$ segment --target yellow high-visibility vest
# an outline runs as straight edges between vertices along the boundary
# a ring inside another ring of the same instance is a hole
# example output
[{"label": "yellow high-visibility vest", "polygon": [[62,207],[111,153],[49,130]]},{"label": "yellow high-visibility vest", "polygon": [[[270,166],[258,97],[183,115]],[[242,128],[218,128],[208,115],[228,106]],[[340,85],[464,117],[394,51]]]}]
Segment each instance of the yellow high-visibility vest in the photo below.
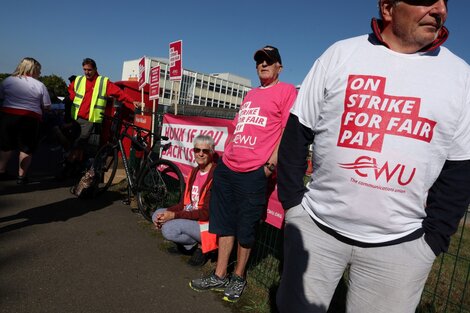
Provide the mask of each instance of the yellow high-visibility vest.
[{"label": "yellow high-visibility vest", "polygon": [[[95,83],[91,100],[90,106],[89,117],[88,121],[95,123],[101,123],[103,119],[102,113],[103,115],[104,113],[107,101],[106,95],[107,85],[109,78],[102,76],[98,76]],[[83,100],[86,88],[86,76],[77,76],[75,80],[74,86],[75,96],[71,110],[71,114],[72,118],[77,119],[79,110]]]}]

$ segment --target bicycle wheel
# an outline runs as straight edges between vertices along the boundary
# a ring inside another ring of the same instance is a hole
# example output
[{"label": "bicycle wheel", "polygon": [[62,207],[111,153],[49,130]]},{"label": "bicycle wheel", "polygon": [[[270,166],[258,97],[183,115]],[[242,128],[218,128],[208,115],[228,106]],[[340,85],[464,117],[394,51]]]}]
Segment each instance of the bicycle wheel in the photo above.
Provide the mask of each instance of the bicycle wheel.
[{"label": "bicycle wheel", "polygon": [[139,209],[141,213],[148,221],[152,221],[152,215],[158,208],[166,208],[180,202],[184,193],[185,183],[182,173],[176,165],[168,160],[160,159],[145,169],[141,175],[137,187],[137,200]]},{"label": "bicycle wheel", "polygon": [[118,156],[117,151],[114,146],[108,143],[99,149],[93,161],[93,168],[95,172],[95,178],[96,186],[94,194],[96,195],[100,194],[104,192],[108,189],[112,182],[116,173],[117,168],[118,164]]}]

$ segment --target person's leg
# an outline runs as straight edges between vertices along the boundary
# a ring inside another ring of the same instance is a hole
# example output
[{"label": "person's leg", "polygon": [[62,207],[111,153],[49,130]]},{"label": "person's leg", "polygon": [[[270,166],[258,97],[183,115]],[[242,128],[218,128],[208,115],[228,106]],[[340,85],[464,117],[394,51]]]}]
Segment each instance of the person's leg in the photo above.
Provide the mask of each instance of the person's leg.
[{"label": "person's leg", "polygon": [[18,175],[18,179],[17,183],[22,184],[27,183],[26,175],[31,164],[33,154],[36,150],[39,142],[40,127],[40,123],[38,119],[32,117],[24,116],[23,118],[22,116],[18,125],[18,134],[19,158]]},{"label": "person's leg", "polygon": [[25,177],[30,166],[32,159],[32,155],[20,151],[19,156],[19,161],[18,176],[21,177]]},{"label": "person's leg", "polygon": [[246,264],[247,264],[251,252],[251,248],[247,247],[244,247],[239,244],[238,243],[237,256],[237,262],[234,271],[235,274],[241,277],[244,277],[245,275]]},{"label": "person's leg", "polygon": [[93,123],[89,122],[88,120],[84,120],[84,119],[79,118],[76,120],[79,125],[80,125],[80,133],[79,140],[86,141],[89,139],[91,134],[93,130]]},{"label": "person's leg", "polygon": [[347,312],[408,313],[415,312],[416,308],[419,303],[424,286],[435,259],[434,253],[425,241],[423,237],[412,241],[390,246],[373,248],[354,248],[354,256],[351,262],[347,302]]},{"label": "person's leg", "polygon": [[230,255],[234,242],[234,236],[224,236],[219,238],[218,258],[216,267],[215,271],[208,275],[201,278],[191,280],[188,285],[193,289],[197,291],[211,290],[218,291],[224,291],[229,283],[229,275],[227,275],[227,270],[228,262]]},{"label": "person's leg", "polygon": [[227,268],[229,259],[234,243],[234,239],[236,223],[236,216],[233,208],[234,200],[232,195],[233,191],[231,180],[232,172],[220,161],[214,172],[214,181],[212,187],[210,203],[209,231],[214,234],[218,235],[219,239],[218,258],[216,268],[214,272],[201,278],[191,280],[188,285],[193,289],[199,291],[207,290],[224,291],[229,281],[227,273]]},{"label": "person's leg", "polygon": [[236,212],[237,229],[236,236],[238,240],[237,257],[237,261],[234,273],[230,276],[230,281],[224,291],[224,295],[223,300],[231,302],[238,301],[242,294],[246,286],[247,282],[245,276],[246,267],[251,250],[255,243],[255,238],[257,226],[264,211],[266,203],[267,181],[263,166],[257,170],[246,173],[234,173],[233,177],[234,193]]},{"label": "person's leg", "polygon": [[197,221],[185,219],[173,219],[163,224],[162,229],[162,233],[165,239],[183,245],[186,250],[192,249],[196,244],[200,243],[200,236],[199,225]]},{"label": "person's leg", "polygon": [[18,148],[18,134],[16,130],[19,119],[17,116],[11,115],[0,111],[0,174],[6,175],[6,171],[8,163],[12,155],[13,151]]},{"label": "person's leg", "polygon": [[267,179],[264,172],[264,166],[259,169],[248,173],[236,173],[233,183],[235,186],[235,201],[237,209],[237,231],[236,236],[238,240],[237,257],[237,262],[234,273],[240,277],[245,277],[246,266],[251,250],[255,243],[256,233],[257,226],[265,209],[266,203]]},{"label": "person's leg", "polygon": [[218,277],[223,278],[227,276],[227,269],[230,256],[232,250],[234,245],[235,240],[235,236],[223,236],[219,237],[218,246],[218,255],[215,273]]},{"label": "person's leg", "polygon": [[339,241],[319,228],[300,204],[299,205],[288,210],[285,217],[283,270],[281,280],[276,299],[279,312],[300,312],[323,313],[327,311],[334,293],[352,254],[352,247]]},{"label": "person's leg", "polygon": [[233,197],[233,173],[223,162],[219,162],[214,172],[214,179],[211,192],[210,205],[209,232],[218,235],[218,242],[217,261],[215,273],[219,278],[225,278],[227,274],[227,268],[235,240],[237,218],[234,206],[236,202]]}]

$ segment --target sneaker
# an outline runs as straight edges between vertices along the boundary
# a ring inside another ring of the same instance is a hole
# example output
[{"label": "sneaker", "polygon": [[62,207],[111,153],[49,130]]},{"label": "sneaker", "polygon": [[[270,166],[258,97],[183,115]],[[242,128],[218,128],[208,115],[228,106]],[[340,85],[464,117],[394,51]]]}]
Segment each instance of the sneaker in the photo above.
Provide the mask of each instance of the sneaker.
[{"label": "sneaker", "polygon": [[237,275],[233,274],[227,286],[224,291],[224,295],[223,300],[230,302],[234,302],[238,301],[238,300],[242,294],[244,289],[245,288],[247,283],[245,279]]},{"label": "sneaker", "polygon": [[29,181],[28,177],[24,176],[18,176],[17,179],[16,183],[19,185],[25,185],[29,183]]},{"label": "sneaker", "polygon": [[194,247],[189,250],[186,250],[183,245],[179,244],[175,244],[167,248],[167,252],[171,254],[180,255],[191,255],[195,249]]},{"label": "sneaker", "polygon": [[204,254],[200,248],[197,248],[194,252],[190,259],[188,260],[188,264],[192,266],[198,267],[202,266],[206,263],[207,259],[206,255]]},{"label": "sneaker", "polygon": [[216,272],[212,272],[210,275],[197,279],[192,280],[189,282],[189,286],[194,290],[199,291],[211,290],[218,291],[224,291],[229,282],[229,281],[228,277],[222,278],[224,279],[218,277],[215,273]]}]

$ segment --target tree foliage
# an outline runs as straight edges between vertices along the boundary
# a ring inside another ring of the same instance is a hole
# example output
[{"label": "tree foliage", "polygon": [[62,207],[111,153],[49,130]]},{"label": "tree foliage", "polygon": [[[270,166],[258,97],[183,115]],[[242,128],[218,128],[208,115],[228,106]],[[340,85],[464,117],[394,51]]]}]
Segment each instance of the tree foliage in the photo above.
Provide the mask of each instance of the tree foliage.
[{"label": "tree foliage", "polygon": [[55,102],[53,98],[59,96],[63,97],[67,95],[67,86],[65,82],[62,78],[58,76],[53,74],[54,75],[43,76],[39,77],[39,80],[44,83],[44,84],[47,88],[50,94],[51,98],[52,101]]},{"label": "tree foliage", "polygon": [[10,76],[10,74],[4,73],[0,73],[0,83],[6,78],[9,76]]}]

